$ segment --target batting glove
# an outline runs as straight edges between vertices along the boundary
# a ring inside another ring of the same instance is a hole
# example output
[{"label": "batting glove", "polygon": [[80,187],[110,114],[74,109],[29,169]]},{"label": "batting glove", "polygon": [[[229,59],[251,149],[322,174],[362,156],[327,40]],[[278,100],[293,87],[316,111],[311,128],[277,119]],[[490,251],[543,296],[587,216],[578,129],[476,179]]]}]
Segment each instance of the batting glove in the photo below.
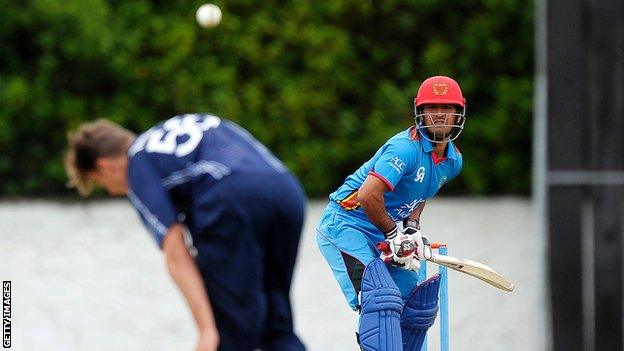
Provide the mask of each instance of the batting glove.
[{"label": "batting glove", "polygon": [[428,259],[432,257],[432,253],[429,241],[426,235],[422,234],[420,231],[420,226],[418,220],[410,218],[405,218],[403,221],[403,232],[405,235],[409,235],[414,239],[416,255],[417,259]]},{"label": "batting glove", "polygon": [[377,244],[377,247],[381,252],[380,258],[385,262],[397,266],[416,271],[420,268],[420,264],[415,257],[415,237],[412,235],[403,233],[398,230],[396,226],[393,229],[386,233],[384,233],[386,240]]}]

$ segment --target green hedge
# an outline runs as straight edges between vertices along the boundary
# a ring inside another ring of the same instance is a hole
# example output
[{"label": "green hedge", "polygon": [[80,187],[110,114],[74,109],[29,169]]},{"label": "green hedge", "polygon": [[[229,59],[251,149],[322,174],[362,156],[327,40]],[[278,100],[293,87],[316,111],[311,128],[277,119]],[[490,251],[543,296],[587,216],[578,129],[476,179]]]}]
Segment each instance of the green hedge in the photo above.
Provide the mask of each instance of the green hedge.
[{"label": "green hedge", "polygon": [[422,79],[435,74],[451,75],[459,81],[468,100],[468,122],[458,144],[465,158],[464,171],[445,194],[528,193],[530,185],[533,37],[532,2],[507,0],[392,0],[272,1],[228,0],[216,1],[224,13],[222,24],[210,30],[197,27],[193,15],[201,1],[34,0],[30,1],[2,1],[3,19],[0,24],[0,196],[40,196],[68,194],[61,160],[65,145],[65,132],[86,120],[107,117],[137,132],[178,113],[209,111],[242,124],[273,150],[301,178],[310,196],[324,196],[364,161],[389,137],[411,123],[412,99]]}]

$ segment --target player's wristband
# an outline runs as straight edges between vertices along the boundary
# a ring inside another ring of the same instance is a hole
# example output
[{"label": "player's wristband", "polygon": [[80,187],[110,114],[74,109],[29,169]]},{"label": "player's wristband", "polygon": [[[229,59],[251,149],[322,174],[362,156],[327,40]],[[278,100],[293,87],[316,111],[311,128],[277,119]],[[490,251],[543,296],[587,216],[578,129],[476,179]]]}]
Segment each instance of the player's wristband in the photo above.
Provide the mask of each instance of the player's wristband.
[{"label": "player's wristband", "polygon": [[420,230],[420,225],[418,220],[413,218],[408,218],[410,217],[403,219],[403,227],[406,228],[410,227],[413,228]]},{"label": "player's wristband", "polygon": [[388,239],[392,239],[396,237],[398,232],[398,227],[395,225],[391,230],[387,232],[383,232],[385,238]]}]

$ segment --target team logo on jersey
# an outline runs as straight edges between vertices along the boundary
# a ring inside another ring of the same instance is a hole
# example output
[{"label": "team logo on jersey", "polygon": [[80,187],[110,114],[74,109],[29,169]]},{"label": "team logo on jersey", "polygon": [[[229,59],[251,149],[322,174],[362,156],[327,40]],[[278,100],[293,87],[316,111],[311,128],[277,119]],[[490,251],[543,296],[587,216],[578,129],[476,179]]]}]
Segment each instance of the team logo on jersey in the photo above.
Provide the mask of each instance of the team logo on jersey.
[{"label": "team logo on jersey", "polygon": [[432,86],[434,94],[440,96],[446,95],[448,92],[448,86],[445,84],[447,83],[434,83]]},{"label": "team logo on jersey", "polygon": [[395,156],[390,159],[388,163],[389,163],[391,167],[395,169],[398,173],[402,173],[404,168],[405,164],[399,157]]},{"label": "team logo on jersey", "polygon": [[448,177],[446,176],[444,176],[440,179],[438,187],[440,188],[448,181]]},{"label": "team logo on jersey", "polygon": [[424,179],[425,173],[425,169],[424,167],[420,167],[417,171],[417,175],[416,176],[415,181],[418,182],[422,183]]}]

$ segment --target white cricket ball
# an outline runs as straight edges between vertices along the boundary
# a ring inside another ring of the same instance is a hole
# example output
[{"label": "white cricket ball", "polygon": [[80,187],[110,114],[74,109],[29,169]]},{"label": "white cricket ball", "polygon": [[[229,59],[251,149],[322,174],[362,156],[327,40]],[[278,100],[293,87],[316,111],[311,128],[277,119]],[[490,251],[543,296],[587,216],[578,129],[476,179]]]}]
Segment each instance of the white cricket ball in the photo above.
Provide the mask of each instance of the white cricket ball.
[{"label": "white cricket ball", "polygon": [[216,5],[212,4],[204,4],[197,9],[196,15],[196,19],[199,25],[205,28],[208,28],[216,26],[220,23],[222,17],[222,13],[220,8]]}]

